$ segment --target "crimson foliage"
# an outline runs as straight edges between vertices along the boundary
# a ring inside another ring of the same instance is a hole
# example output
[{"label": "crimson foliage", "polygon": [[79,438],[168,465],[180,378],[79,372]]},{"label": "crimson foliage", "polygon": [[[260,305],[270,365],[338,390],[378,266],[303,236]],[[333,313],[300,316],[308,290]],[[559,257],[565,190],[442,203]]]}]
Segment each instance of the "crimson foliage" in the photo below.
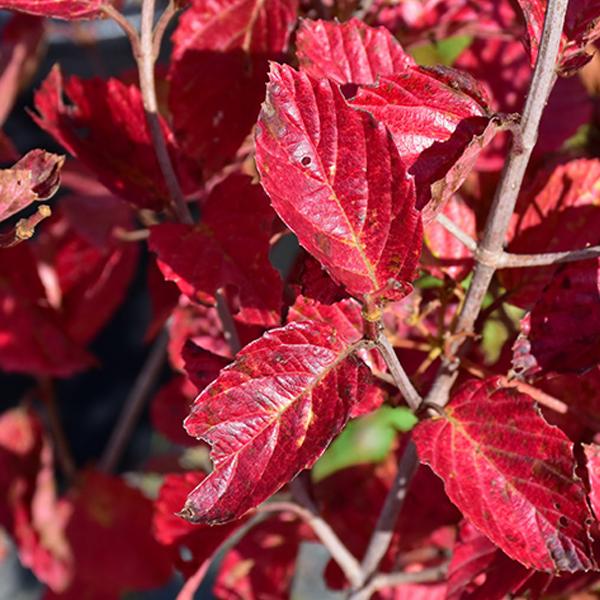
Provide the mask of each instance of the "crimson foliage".
[{"label": "crimson foliage", "polygon": [[[548,63],[543,37],[545,15],[562,3],[555,0],[414,0],[396,3],[343,0],[196,0],[171,3],[153,29],[154,1],[142,0],[141,36],[124,20],[119,6],[104,0],[0,0],[0,8],[13,11],[0,39],[0,126],[39,65],[50,18],[69,21],[114,18],[130,37],[139,75],[84,80],[53,67],[35,93],[29,116],[69,154],[69,158],[35,148],[20,157],[0,130],[0,278],[0,370],[28,377],[27,392],[0,412],[0,524],[12,539],[20,560],[43,583],[45,598],[109,599],[165,585],[178,573],[179,599],[192,598],[210,567],[213,598],[263,600],[325,595],[324,585],[353,599],[575,597],[598,590],[600,526],[600,251],[599,66],[591,52],[600,32],[600,1],[570,0],[555,62]],[[90,347],[124,301],[142,265],[150,310],[143,342],[153,347],[105,451],[93,465],[72,456],[61,423],[59,381],[103,366]],[[517,203],[505,231],[498,223],[493,193],[509,180],[512,161],[530,150],[521,140],[523,108],[535,66],[562,77],[553,89],[523,181],[512,185]],[[113,473],[145,401],[154,435],[148,457],[127,476]],[[165,27],[178,10],[168,65],[154,69]],[[316,543],[330,552],[318,574],[310,555]],[[490,233],[504,237],[506,251],[489,252]],[[171,375],[159,379],[165,362]]]}]

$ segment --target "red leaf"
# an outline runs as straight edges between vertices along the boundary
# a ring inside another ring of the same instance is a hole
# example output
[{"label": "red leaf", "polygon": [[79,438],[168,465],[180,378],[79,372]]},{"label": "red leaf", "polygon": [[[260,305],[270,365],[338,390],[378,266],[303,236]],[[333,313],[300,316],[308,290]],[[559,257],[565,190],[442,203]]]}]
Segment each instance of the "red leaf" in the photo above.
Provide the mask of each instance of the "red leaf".
[{"label": "red leaf", "polygon": [[182,358],[184,362],[184,369],[193,385],[200,391],[209,385],[218,375],[221,369],[225,368],[229,364],[230,360],[222,356],[214,354],[195,344],[192,340],[188,340],[182,350]]},{"label": "red leaf", "polygon": [[0,39],[2,50],[0,57],[0,125],[5,123],[14,105],[23,84],[31,76],[31,72],[39,66],[45,30],[43,19],[21,14],[13,14],[3,27]]},{"label": "red leaf", "polygon": [[[197,389],[185,376],[177,375],[161,387],[151,401],[150,410],[150,417],[153,427],[161,434],[170,441],[181,446],[192,447],[198,446],[197,441],[186,433],[183,426],[183,421],[189,413],[194,399],[197,394]],[[180,505],[177,510],[181,509]]]},{"label": "red leaf", "polygon": [[[519,201],[519,209],[514,217],[509,234],[510,240],[508,251],[516,253],[528,253],[566,251],[600,243],[600,213],[597,206],[600,188],[597,184],[600,179],[600,159],[579,159],[558,166],[550,173],[542,171],[530,189],[524,192]],[[504,286],[511,291],[510,302],[525,308],[531,307],[557,270],[557,264],[551,266],[501,271],[501,279]]]},{"label": "red leaf", "polygon": [[177,286],[173,283],[165,280],[154,258],[149,258],[146,275],[146,282],[151,308],[152,317],[147,329],[145,337],[146,340],[153,339],[159,332],[177,305],[180,294]]},{"label": "red leaf", "polygon": [[[198,305],[189,301],[186,297],[182,296],[179,304],[175,309],[169,322],[169,337],[168,352],[171,365],[177,371],[184,372],[184,361],[182,357],[182,350],[189,339],[196,345],[218,355],[227,357],[231,355],[229,345],[223,335],[222,327],[216,309]],[[252,339],[257,338],[256,334]]]},{"label": "red leaf", "polygon": [[[337,335],[348,344],[356,343],[364,337],[364,326],[361,306],[356,300],[348,298],[331,305],[323,304],[311,299],[299,296],[288,312],[288,322],[300,322],[304,321],[324,323],[335,329]],[[355,418],[373,411],[385,401],[386,394],[380,387],[373,383],[367,386],[362,396],[352,409],[350,417]],[[363,349],[356,352],[370,368],[372,364],[380,367],[381,359],[379,353],[375,349],[368,351]],[[381,370],[386,370],[384,362]]]},{"label": "red leaf", "polygon": [[[427,268],[434,276],[442,278],[446,274],[457,281],[462,281],[470,272],[473,266],[472,252],[443,226],[436,221],[432,221],[425,226],[424,235],[426,244],[434,259],[434,265]],[[475,213],[460,196],[454,194],[440,211],[457,225],[466,233],[476,240],[477,236]]]},{"label": "red leaf", "polygon": [[60,184],[60,171],[64,162],[64,157],[49,153],[42,150],[31,150],[9,169],[0,170],[0,221],[12,216],[35,201],[46,200],[55,194]]},{"label": "red leaf", "polygon": [[600,296],[598,260],[591,260],[568,265],[558,271],[533,308],[521,322],[522,333],[515,346],[515,355],[513,363],[516,370],[525,371],[536,371],[540,369],[562,373],[571,372],[581,373],[597,365],[600,361]]},{"label": "red leaf", "polygon": [[38,375],[68,377],[93,365],[95,360],[68,335],[65,322],[59,313],[50,306],[29,245],[22,244],[13,248],[3,249],[0,270],[0,368],[6,371]]},{"label": "red leaf", "polygon": [[351,345],[363,338],[364,334],[362,311],[360,304],[355,300],[349,298],[331,305],[323,304],[311,299],[299,296],[294,304],[290,309],[288,315],[288,322],[299,322],[304,321],[325,323],[331,326],[342,340]]},{"label": "red leaf", "polygon": [[566,413],[562,414],[552,410],[542,408],[545,418],[552,424],[559,426],[569,437],[573,442],[589,441],[590,429],[596,430],[600,419],[600,367],[595,367],[582,374],[574,373],[559,374],[551,372],[536,381],[536,387],[553,397],[558,398],[570,408]]},{"label": "red leaf", "polygon": [[39,421],[32,412],[21,408],[16,408],[0,414],[0,484],[4,492],[0,504],[0,524],[8,530],[15,540],[21,562],[33,571],[38,579],[57,590],[64,589],[72,577],[72,557],[64,536],[65,507],[57,505],[53,476],[52,455],[48,442],[45,438]]},{"label": "red leaf", "polygon": [[296,569],[296,561],[300,545],[303,540],[303,531],[306,527],[299,523],[293,516],[283,513],[253,527],[225,556],[220,566],[212,592],[217,600],[232,600],[240,598],[247,600],[288,599],[292,594],[292,586]]},{"label": "red leaf", "polygon": [[407,54],[387,29],[370,27],[358,19],[353,18],[344,23],[318,20],[303,20],[297,34],[296,40],[297,56],[301,69],[313,78],[328,78],[340,84],[374,84],[379,76],[398,73],[415,64],[411,56]]},{"label": "red leaf", "polygon": [[[355,556],[363,556],[377,521],[378,515],[393,482],[396,472],[396,461],[391,453],[383,463],[375,465],[360,465],[340,470],[315,485],[315,495],[324,519],[329,523]],[[395,526],[390,546],[381,564],[381,571],[394,570],[396,561],[406,551],[410,551],[423,545],[439,547],[431,537],[434,532],[444,526],[458,522],[460,514],[445,496],[441,482],[428,467],[420,466],[413,479],[398,521]],[[337,590],[348,585],[336,564],[330,563],[326,571],[327,584]]]},{"label": "red leaf", "polygon": [[589,497],[592,508],[597,520],[600,519],[600,446],[593,444],[583,446],[587,462],[587,470],[589,479],[590,491]]},{"label": "red leaf", "polygon": [[[394,139],[401,159],[410,174],[414,176],[417,188],[419,209],[423,207],[431,200],[431,186],[438,181],[434,195],[437,204],[441,204],[448,196],[458,188],[468,173],[483,145],[488,143],[495,133],[496,125],[488,117],[488,100],[482,87],[466,73],[443,67],[432,68],[412,67],[397,75],[380,77],[376,85],[360,87],[351,104],[369,112],[388,127]],[[448,181],[443,180],[457,161],[461,161],[459,173],[453,171]],[[486,131],[488,123],[492,129]]]},{"label": "red leaf", "polygon": [[429,39],[440,40],[454,35],[467,34],[478,37],[503,34],[515,27],[515,12],[509,0],[409,0],[394,4],[383,1],[375,3],[377,12],[373,11],[370,15],[378,23],[384,25],[403,40],[415,45]]},{"label": "red leaf", "polygon": [[[181,474],[170,474],[166,476],[154,505],[153,528],[155,538],[171,552],[174,563],[184,574],[191,575],[204,560],[208,559],[221,544],[245,522],[240,521],[227,525],[216,527],[209,527],[191,523],[183,519],[176,514],[181,508],[188,494],[207,477],[204,472],[194,471]],[[192,557],[184,558],[181,551],[185,547]]]},{"label": "red leaf", "polygon": [[170,86],[169,105],[177,138],[187,153],[200,162],[208,172],[215,171],[232,158],[254,125],[264,93],[268,59],[279,59],[287,49],[288,40],[296,19],[297,0],[220,0],[213,2],[194,0],[191,6],[182,16],[173,37],[174,48],[169,75]]},{"label": "red leaf", "polygon": [[[156,156],[147,124],[139,88],[114,79],[105,81],[100,79],[83,80],[71,76],[64,84],[64,92],[70,104],[66,106],[63,100],[63,79],[59,68],[55,66],[35,95],[35,107],[38,113],[32,116],[37,124],[51,135],[95,174],[106,187],[138,208],[162,209],[169,203],[169,195]],[[184,188],[189,188],[191,184],[180,159],[171,133],[165,122],[161,120],[161,125],[171,157],[174,161]]]},{"label": "red leaf", "polygon": [[167,551],[152,536],[152,503],[137,490],[127,485],[122,479],[87,470],[78,488],[72,489],[67,499],[73,510],[66,530],[75,562],[75,579],[64,594],[49,597],[80,599],[85,597],[104,598],[119,598],[125,590],[149,589],[165,584],[171,574],[171,563]]},{"label": "red leaf", "polygon": [[268,498],[303,469],[311,467],[345,424],[354,405],[361,396],[368,371],[352,354],[355,349],[336,334],[335,330],[324,324],[292,323],[283,328],[271,331],[242,350],[234,363],[222,371],[218,378],[199,395],[185,424],[188,433],[211,444],[214,470],[190,495],[182,514],[190,520],[206,523],[220,523],[235,519]]},{"label": "red leaf", "polygon": [[502,600],[511,593],[517,591],[530,576],[530,572],[517,562],[511,560],[495,546],[492,542],[466,521],[461,524],[460,531],[460,539],[456,542],[448,569],[448,583],[447,600]]},{"label": "red leaf", "polygon": [[323,268],[319,262],[310,255],[305,253],[302,261],[299,266],[299,285],[303,295],[324,304],[331,304],[339,301],[343,299],[347,296],[343,287],[335,283]]},{"label": "red leaf", "polygon": [[12,10],[47,17],[69,20],[92,19],[101,18],[103,15],[103,7],[111,4],[106,0],[0,0],[0,9]]},{"label": "red leaf", "polygon": [[[563,73],[569,74],[585,65],[593,57],[586,52],[586,46],[593,43],[600,35],[600,2],[596,0],[572,0],[568,6],[564,29],[561,42],[561,54],[559,58],[559,66]],[[527,26],[528,37],[526,41],[526,45],[529,51],[532,65],[536,62],[543,29],[544,19],[548,0],[518,0],[522,10]]]},{"label": "red leaf", "polygon": [[[456,67],[467,71],[489,92],[494,110],[504,113],[522,113],[533,72],[521,43],[516,40],[490,37],[477,39],[463,52],[455,63]],[[579,78],[559,78],[553,88],[540,124],[538,138],[534,150],[534,158],[547,153],[559,151],[565,142],[592,118],[593,104]],[[499,136],[483,151],[483,159],[477,166],[488,170],[500,170],[503,166],[508,148],[508,136]],[[562,118],[566,114],[572,115],[569,119]]]},{"label": "red leaf", "polygon": [[195,226],[165,223],[152,228],[149,242],[150,248],[159,256],[158,264],[166,279],[175,282],[182,292],[194,300],[207,304],[216,304],[215,294],[218,290],[230,286],[236,289],[239,307],[238,320],[267,327],[280,324],[282,285],[279,275],[271,265],[268,257],[271,228],[274,215],[261,188],[251,184],[250,176],[232,175],[216,187],[211,193],[203,209],[201,224]]},{"label": "red leaf", "polygon": [[352,109],[346,102],[336,84],[327,80],[315,81],[289,67],[272,64],[266,99],[259,119],[256,146],[256,158],[263,185],[280,217],[297,236],[301,244],[324,265],[334,280],[344,285],[351,294],[358,296],[370,294],[380,298],[396,298],[404,295],[414,273],[421,246],[422,228],[419,214],[414,207],[415,196],[412,181],[406,177],[402,163],[385,127],[377,123],[366,113]]},{"label": "red leaf", "polygon": [[19,557],[22,564],[31,569],[39,580],[45,583],[55,592],[61,592],[69,585],[73,577],[73,555],[65,533],[66,525],[71,513],[70,508],[64,501],[57,501],[52,455],[49,443],[45,439],[40,455],[40,466],[36,478],[27,484],[22,480],[12,488],[11,500],[13,505],[14,526],[13,534],[18,546]]},{"label": "red leaf", "polygon": [[589,570],[595,568],[587,530],[590,514],[585,499],[585,490],[575,475],[572,445],[559,429],[548,425],[538,413],[531,398],[511,388],[501,388],[497,378],[484,381],[469,381],[462,386],[446,409],[446,416],[422,422],[413,432],[420,457],[444,480],[447,494],[469,521],[512,558],[529,567],[548,572]]},{"label": "red leaf", "polygon": [[128,206],[121,200],[109,195],[84,197],[72,196],[61,199],[59,212],[38,237],[33,248],[42,269],[47,287],[52,283],[56,289],[56,305],[64,317],[68,334],[76,341],[83,344],[89,343],[106,324],[123,301],[136,268],[139,251],[137,244],[120,242],[112,235],[115,227],[129,228],[132,222],[132,215]]},{"label": "red leaf", "polygon": [[446,600],[447,596],[447,585],[443,582],[438,583],[424,584],[404,584],[391,588],[384,588],[380,590],[375,598],[378,600]]}]

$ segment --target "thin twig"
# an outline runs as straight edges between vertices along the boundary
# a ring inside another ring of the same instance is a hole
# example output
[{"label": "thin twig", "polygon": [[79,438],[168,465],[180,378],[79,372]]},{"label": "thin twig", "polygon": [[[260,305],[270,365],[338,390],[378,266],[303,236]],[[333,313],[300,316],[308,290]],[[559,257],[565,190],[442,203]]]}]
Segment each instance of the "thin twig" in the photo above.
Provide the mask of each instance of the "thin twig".
[{"label": "thin twig", "polygon": [[[504,241],[531,154],[537,138],[540,119],[556,78],[555,68],[568,0],[549,0],[544,25],[538,56],[520,127],[521,135],[513,137],[511,152],[499,182],[481,242],[475,254],[476,265],[473,278],[457,322],[456,330],[460,333],[471,333],[490,283],[502,254]],[[460,348],[465,336],[459,336],[449,347],[449,357],[443,361],[435,381],[427,397],[427,404],[443,406],[448,402],[450,390],[458,373],[459,360],[453,358]]]},{"label": "thin twig", "polygon": [[499,268],[534,267],[573,262],[600,257],[600,246],[592,246],[592,247],[576,250],[560,252],[533,254],[521,254],[503,253],[500,261]]},{"label": "thin twig", "polygon": [[[360,583],[361,587],[367,583],[376,571],[390,544],[395,526],[408,491],[409,485],[418,465],[418,459],[415,444],[409,440],[399,464],[395,479],[385,501],[361,564],[362,577]],[[357,600],[371,597],[363,595],[364,588],[358,588],[349,596],[349,600]]]},{"label": "thin twig", "polygon": [[230,348],[232,355],[234,356],[239,352],[242,347],[236,325],[231,313],[224,290],[218,289],[215,295],[217,312],[223,329],[223,334]]},{"label": "thin twig", "polygon": [[457,239],[468,249],[474,253],[477,249],[477,242],[468,234],[464,231],[455,223],[444,214],[440,213],[436,218],[437,222],[441,225],[452,235]]},{"label": "thin twig", "polygon": [[[500,378],[506,387],[514,387],[523,393],[528,395],[540,405],[559,414],[570,414],[585,426],[594,431],[600,431],[600,419],[574,405],[570,405],[555,397],[523,381],[516,379],[512,379],[505,376]],[[483,379],[494,376],[496,374],[478,364],[474,363],[464,357],[461,361],[461,367],[474,376]]]},{"label": "thin twig", "polygon": [[173,17],[177,12],[178,9],[174,0],[170,0],[170,1],[167,7],[160,17],[155,27],[153,37],[153,53],[155,62],[158,59],[164,34],[169,24]]},{"label": "thin twig", "polygon": [[116,469],[132,433],[135,428],[148,397],[157,382],[165,360],[168,340],[168,333],[164,329],[154,342],[153,346],[147,359],[135,382],[130,394],[126,400],[118,421],[117,425],[113,431],[102,457],[99,462],[99,469],[105,472],[111,472]]},{"label": "thin twig", "polygon": [[183,223],[192,224],[193,220],[179,184],[167,147],[159,117],[158,106],[155,85],[155,75],[154,70],[156,61],[153,25],[154,27],[155,0],[142,0],[140,38],[140,51],[136,59],[138,66],[141,92],[146,116],[157,158],[171,198],[173,209],[179,221]]},{"label": "thin twig", "polygon": [[141,54],[140,49],[140,41],[138,33],[135,28],[123,14],[110,4],[107,3],[102,5],[102,10],[107,17],[111,19],[117,24],[119,25],[129,40],[132,50],[133,55],[136,59]]},{"label": "thin twig", "polygon": [[348,580],[353,586],[360,585],[361,575],[361,569],[357,560],[349,551],[328,523],[319,516],[312,504],[308,507],[302,506],[294,502],[277,501],[267,503],[261,506],[256,510],[259,512],[291,512],[300,518],[310,526],[323,545],[329,552]]},{"label": "thin twig", "polygon": [[510,379],[507,377],[501,377],[502,384],[506,387],[512,387],[523,393],[528,395],[541,405],[560,414],[567,414],[569,411],[569,406],[562,401],[530,385],[525,382],[514,379]]},{"label": "thin twig", "polygon": [[60,416],[57,405],[53,381],[49,378],[40,378],[38,384],[38,388],[40,396],[45,406],[47,415],[49,428],[51,432],[58,462],[63,473],[68,480],[73,480],[76,474],[77,470],[69,444],[67,440]]},{"label": "thin twig", "polygon": [[175,10],[174,6],[170,5],[158,22],[156,32],[154,30],[155,0],[143,0],[141,11],[141,26],[140,35],[126,18],[117,10],[109,5],[103,7],[103,12],[120,26],[130,41],[132,52],[138,67],[140,87],[147,122],[158,162],[166,184],[171,200],[173,211],[178,220],[183,223],[192,224],[193,220],[177,178],[167,147],[160,121],[156,94],[154,69],[164,31]]},{"label": "thin twig", "polygon": [[375,341],[379,351],[387,365],[395,384],[412,410],[417,410],[423,400],[414,387],[402,366],[397,356],[382,327],[381,326],[378,335]]}]

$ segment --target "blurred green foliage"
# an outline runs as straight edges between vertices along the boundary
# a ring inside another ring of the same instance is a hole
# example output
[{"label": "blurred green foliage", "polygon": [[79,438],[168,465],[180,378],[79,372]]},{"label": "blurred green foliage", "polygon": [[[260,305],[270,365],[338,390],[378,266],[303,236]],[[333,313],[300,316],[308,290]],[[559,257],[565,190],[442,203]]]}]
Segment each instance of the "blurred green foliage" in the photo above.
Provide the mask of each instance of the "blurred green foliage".
[{"label": "blurred green foliage", "polygon": [[383,406],[375,412],[351,421],[344,430],[334,441],[314,467],[312,472],[314,480],[317,481],[339,470],[354,465],[382,461],[388,454],[398,432],[408,432],[418,421],[408,408]]}]

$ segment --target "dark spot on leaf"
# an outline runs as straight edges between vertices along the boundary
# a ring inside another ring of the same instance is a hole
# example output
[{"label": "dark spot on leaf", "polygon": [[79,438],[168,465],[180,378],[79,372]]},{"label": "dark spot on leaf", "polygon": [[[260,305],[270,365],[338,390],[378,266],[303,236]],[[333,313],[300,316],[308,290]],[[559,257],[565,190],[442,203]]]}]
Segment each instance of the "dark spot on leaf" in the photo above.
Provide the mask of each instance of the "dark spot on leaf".
[{"label": "dark spot on leaf", "polygon": [[565,516],[560,516],[558,522],[559,527],[564,528],[566,528],[568,524],[568,522]]},{"label": "dark spot on leaf", "polygon": [[311,159],[309,156],[305,156],[301,159],[301,163],[303,166],[307,166],[311,164]]}]

